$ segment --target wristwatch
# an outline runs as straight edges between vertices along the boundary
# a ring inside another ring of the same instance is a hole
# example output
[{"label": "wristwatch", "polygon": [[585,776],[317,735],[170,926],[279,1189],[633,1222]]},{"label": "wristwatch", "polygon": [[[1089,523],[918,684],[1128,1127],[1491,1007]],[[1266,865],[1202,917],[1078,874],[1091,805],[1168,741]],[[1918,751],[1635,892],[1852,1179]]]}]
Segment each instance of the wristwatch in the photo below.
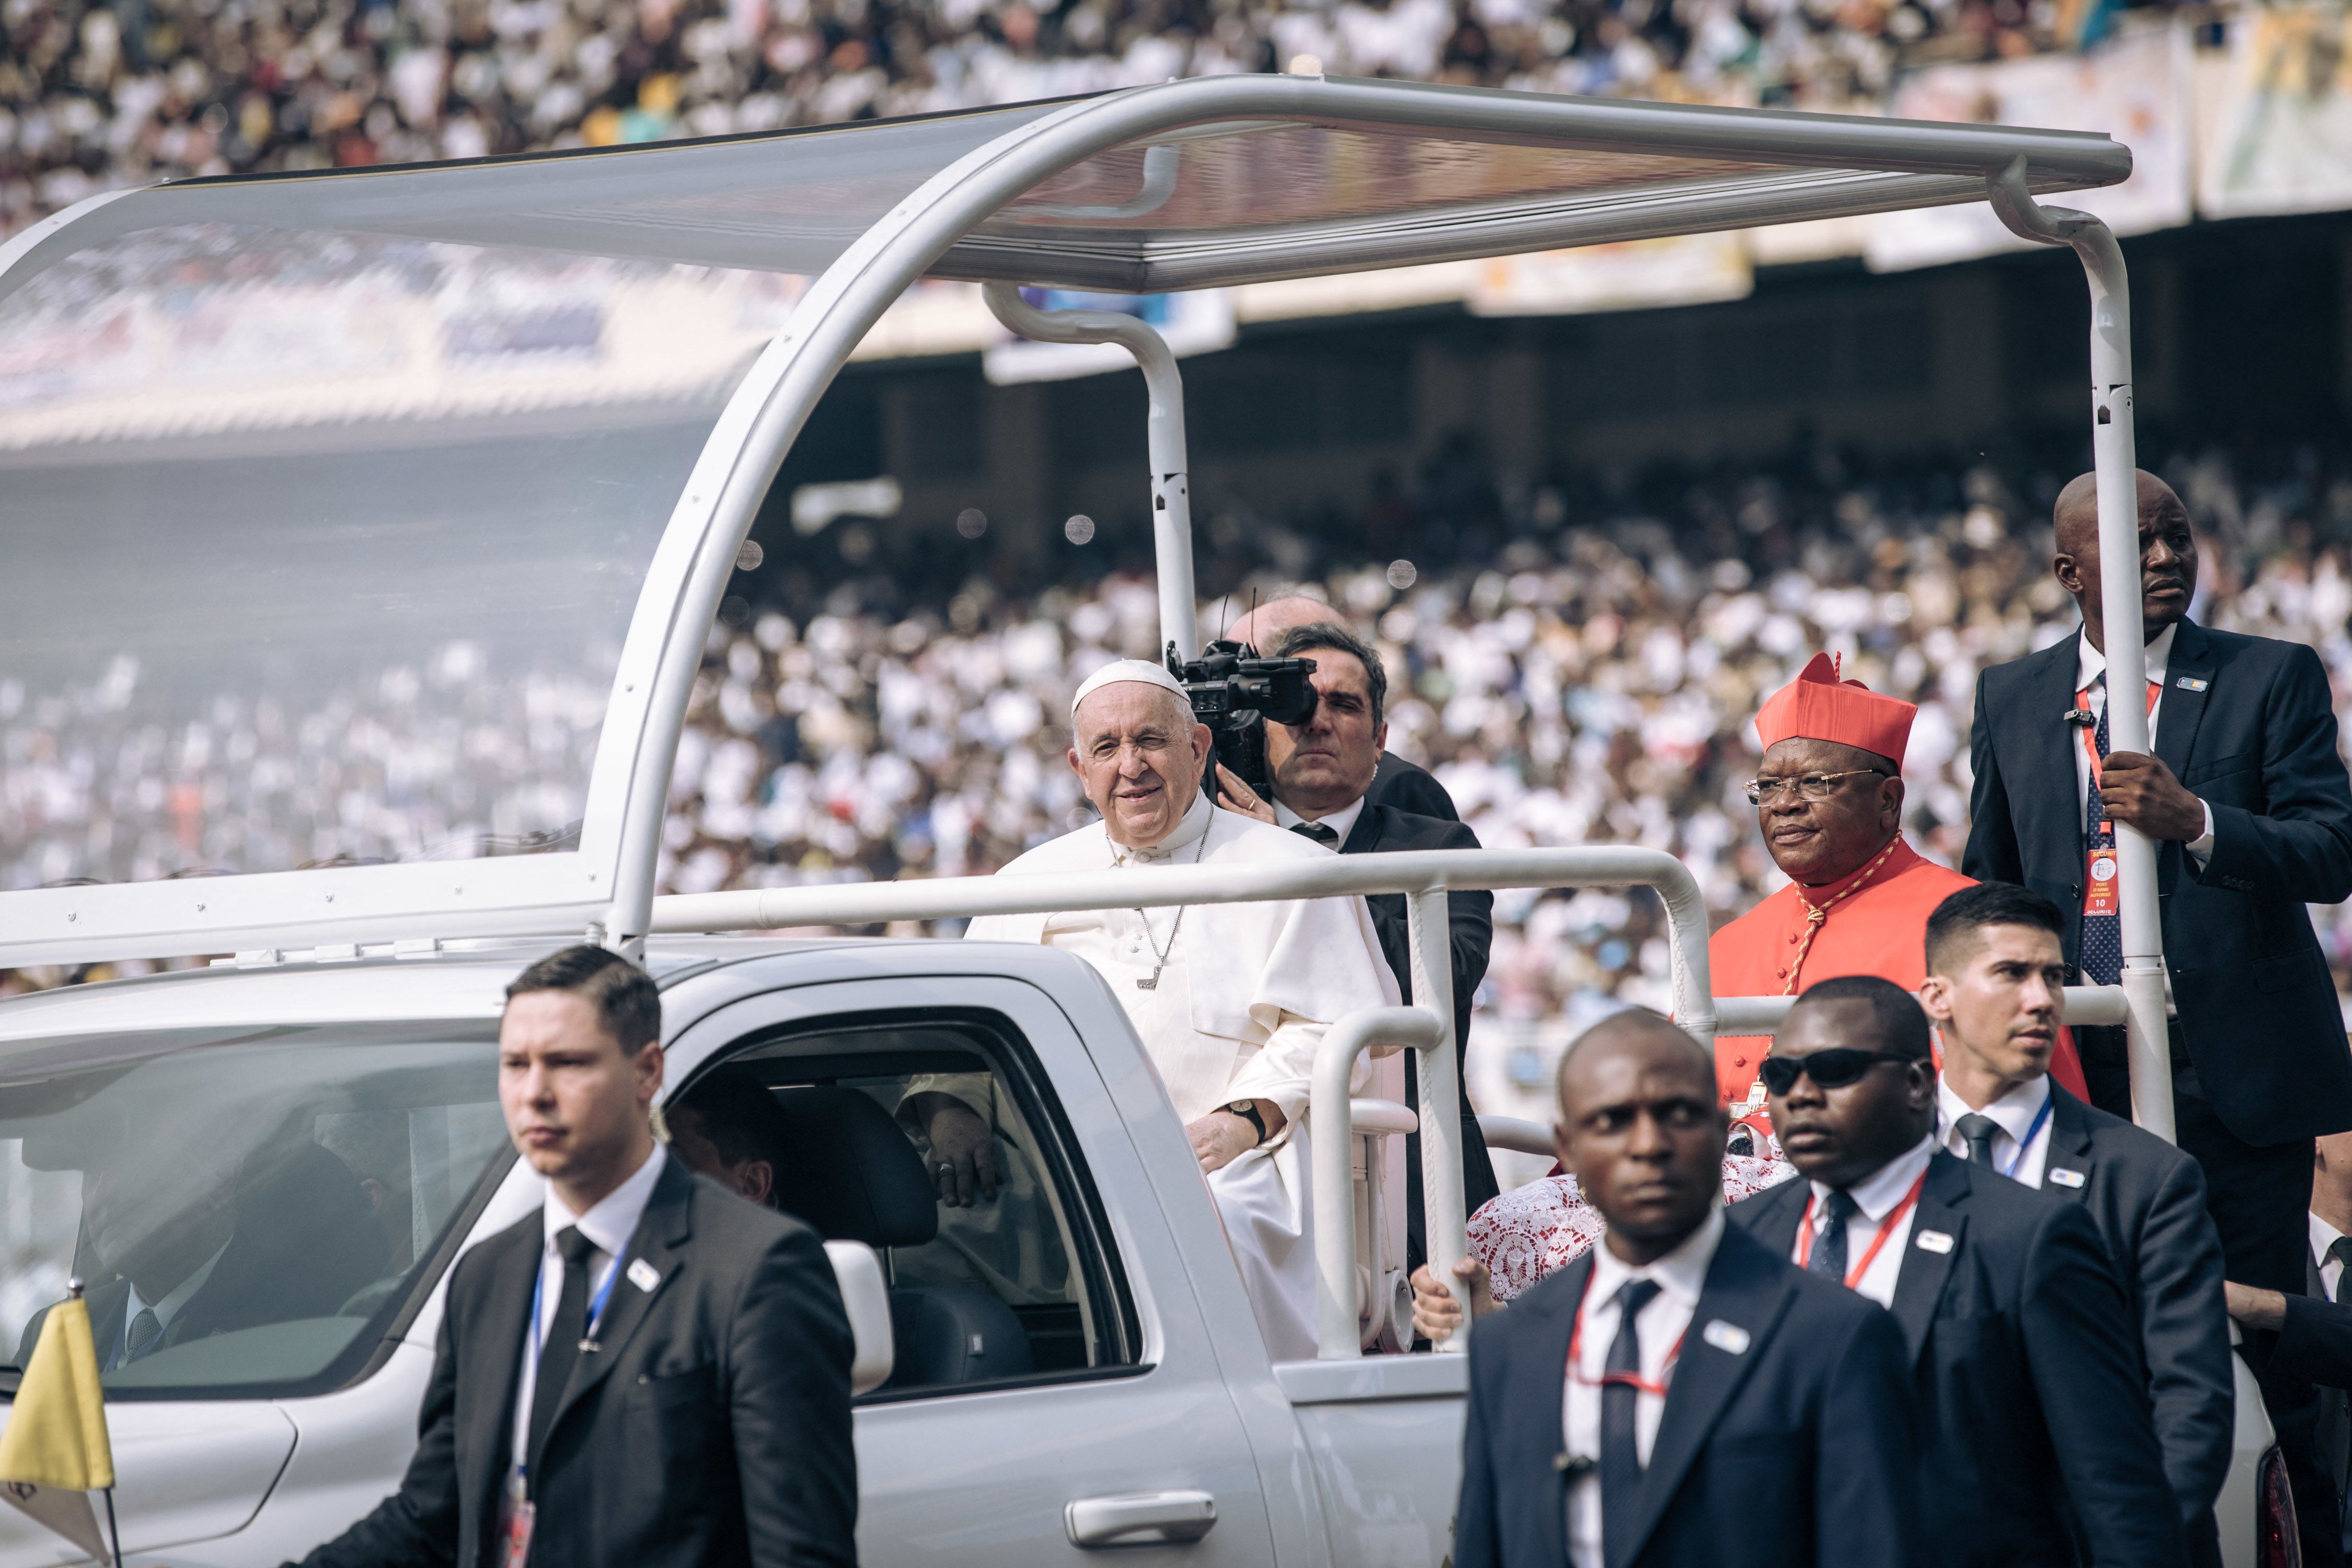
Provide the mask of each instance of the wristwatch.
[{"label": "wristwatch", "polygon": [[1245,1120],[1254,1127],[1256,1132],[1258,1144],[1263,1144],[1267,1136],[1267,1131],[1262,1115],[1256,1108],[1255,1101],[1250,1099],[1244,1099],[1227,1104],[1222,1108],[1230,1113]]}]

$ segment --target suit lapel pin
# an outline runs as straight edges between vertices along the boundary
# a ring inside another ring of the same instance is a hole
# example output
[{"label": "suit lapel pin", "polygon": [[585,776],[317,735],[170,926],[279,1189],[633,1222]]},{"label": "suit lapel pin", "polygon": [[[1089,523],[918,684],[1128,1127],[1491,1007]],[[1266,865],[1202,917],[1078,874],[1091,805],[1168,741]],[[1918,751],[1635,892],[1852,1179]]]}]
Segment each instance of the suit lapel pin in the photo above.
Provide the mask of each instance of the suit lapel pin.
[{"label": "suit lapel pin", "polygon": [[1918,1232],[1916,1237],[1916,1245],[1920,1250],[1935,1254],[1948,1254],[1953,1250],[1955,1243],[1952,1235],[1936,1230],[1928,1229]]},{"label": "suit lapel pin", "polygon": [[2086,1176],[2083,1171],[2068,1168],[2052,1168],[2047,1174],[2047,1180],[2053,1185],[2074,1189],[2081,1189],[2085,1185]]},{"label": "suit lapel pin", "polygon": [[661,1273],[645,1258],[639,1258],[630,1264],[626,1275],[629,1281],[642,1292],[652,1293],[661,1281]]},{"label": "suit lapel pin", "polygon": [[2180,676],[2174,683],[2177,688],[2187,691],[2201,693],[2207,690],[2210,683],[2206,679],[2190,676]]},{"label": "suit lapel pin", "polygon": [[1706,1343],[1732,1355],[1743,1355],[1751,1344],[1751,1336],[1746,1329],[1720,1319],[1708,1321],[1703,1329],[1702,1337]]}]

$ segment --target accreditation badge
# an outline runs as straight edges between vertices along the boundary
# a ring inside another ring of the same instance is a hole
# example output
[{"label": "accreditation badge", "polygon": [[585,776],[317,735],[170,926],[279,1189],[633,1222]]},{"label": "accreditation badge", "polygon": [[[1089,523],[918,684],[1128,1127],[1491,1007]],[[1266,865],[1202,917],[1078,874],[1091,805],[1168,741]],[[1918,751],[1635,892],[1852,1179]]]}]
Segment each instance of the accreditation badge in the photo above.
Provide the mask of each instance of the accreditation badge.
[{"label": "accreditation badge", "polygon": [[2117,861],[2111,823],[2101,823],[2086,852],[2086,871],[2083,913],[2087,916],[2111,916],[2117,913]]},{"label": "accreditation badge", "polygon": [[525,1568],[535,1521],[535,1503],[529,1499],[522,1472],[518,1468],[512,1472],[502,1500],[499,1532],[499,1568]]}]

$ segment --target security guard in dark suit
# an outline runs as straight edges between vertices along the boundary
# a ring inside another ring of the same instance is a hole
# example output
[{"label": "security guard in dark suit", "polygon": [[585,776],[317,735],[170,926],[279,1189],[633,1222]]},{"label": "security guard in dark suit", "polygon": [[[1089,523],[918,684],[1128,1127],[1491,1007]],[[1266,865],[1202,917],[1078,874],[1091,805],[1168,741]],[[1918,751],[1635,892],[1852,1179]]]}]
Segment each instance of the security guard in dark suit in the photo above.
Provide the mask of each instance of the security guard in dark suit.
[{"label": "security guard in dark suit", "polygon": [[1771,1249],[1886,1305],[1902,1330],[1926,1435],[1922,1468],[1930,1550],[1913,1561],[1940,1568],[2073,1568],[2079,1562],[2181,1568],[2189,1560],[2180,1515],[2164,1469],[2118,1279],[2095,1226],[2081,1208],[1935,1148],[1937,1080],[1927,1019],[1913,995],[1877,976],[1845,976],[1811,986],[1787,1016],[1764,1070],[1773,1126],[1801,1176],[1730,1205],[1729,1219]]},{"label": "security guard in dark suit", "polygon": [[1886,1314],[1828,1279],[1809,1276],[1725,1219],[1717,1204],[1727,1128],[1709,1053],[1658,1016],[1635,1008],[1603,1021],[1570,1047],[1560,1065],[1559,1153],[1609,1227],[1601,1244],[1498,1314],[1481,1318],[1471,1343],[1463,1479],[1454,1561],[1461,1568],[1569,1563],[1573,1568],[1838,1568],[1927,1562],[1922,1530],[1918,1436],[1900,1331]]},{"label": "security guard in dark suit", "polygon": [[648,1111],[663,1075],[658,994],[643,970],[604,949],[579,945],[539,962],[512,983],[500,1034],[499,1097],[515,1145],[549,1183],[544,1210],[472,1248],[453,1269],[415,1455],[397,1493],[305,1561],[306,1568],[402,1568],[421,1563],[488,1568],[840,1568],[856,1563],[856,1490],[850,1415],[851,1333],[820,1238],[809,1227],[693,1175],[654,1140]]},{"label": "security guard in dark suit", "polygon": [[[1269,807],[1222,768],[1220,784],[1228,806],[1284,826],[1342,853],[1479,847],[1475,832],[1456,821],[1417,814],[1374,799],[1384,761],[1386,677],[1377,651],[1335,622],[1318,620],[1282,632],[1273,656],[1316,660],[1317,710],[1302,726],[1267,726],[1267,754],[1276,799]],[[1476,890],[1448,893],[1449,940],[1457,1069],[1465,1062],[1473,997],[1486,973],[1492,939],[1492,893]],[[1406,897],[1389,893],[1367,898],[1380,942],[1408,1004],[1412,1000]],[[1472,1213],[1498,1193],[1498,1183],[1466,1091],[1459,1106],[1465,1213]],[[1417,1268],[1425,1258],[1420,1139],[1416,1131],[1407,1141],[1407,1268]],[[1410,794],[1421,785],[1443,795],[1434,779],[1400,761],[1391,794]],[[1406,1102],[1418,1110],[1417,1060],[1407,1056]]]},{"label": "security guard in dark suit", "polygon": [[[1961,868],[1979,880],[2022,883],[2052,899],[2067,913],[2066,958],[2087,984],[2114,984],[2120,957],[2118,920],[2087,869],[2104,820],[2127,822],[2156,840],[2165,963],[2176,1016],[2170,1031],[2177,1142],[2201,1165],[2230,1280],[2293,1294],[2305,1289],[2305,1213],[2314,1136],[2352,1129],[2352,1058],[2333,980],[2305,907],[2352,897],[2352,785],[2339,750],[2329,679],[2311,647],[2205,628],[2186,618],[2198,574],[2198,552],[2185,507],[2159,479],[2137,475],[2143,623],[2150,687],[2116,699],[2148,703],[2154,754],[2109,753],[2095,483],[2087,474],[2070,484],[2057,500],[2055,574],[2083,611],[2082,634],[1981,675],[1972,739],[1972,826]],[[2266,1377],[2267,1336],[2250,1336],[2248,1347],[2292,1473],[2308,1553],[2316,1556],[2337,1540],[2336,1504],[2313,1458],[2310,1409]],[[2118,1117],[2132,1115],[2122,1030],[2089,1028],[2077,1033],[2092,1101]]]}]

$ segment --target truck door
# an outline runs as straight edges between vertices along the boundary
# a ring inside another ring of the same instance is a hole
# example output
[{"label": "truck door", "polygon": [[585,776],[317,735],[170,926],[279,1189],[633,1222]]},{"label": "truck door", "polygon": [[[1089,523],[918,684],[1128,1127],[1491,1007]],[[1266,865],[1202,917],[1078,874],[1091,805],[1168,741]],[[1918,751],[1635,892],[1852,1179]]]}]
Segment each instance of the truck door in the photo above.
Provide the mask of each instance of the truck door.
[{"label": "truck door", "polygon": [[[695,985],[700,995],[720,982],[739,993],[674,1039],[668,1116],[680,1153],[745,1169],[744,1150],[768,1149],[774,1202],[835,1239],[863,1240],[881,1252],[891,1287],[898,1368],[857,1409],[861,1560],[873,1564],[951,1561],[965,1568],[1021,1568],[1091,1560],[1104,1547],[1145,1547],[1139,1561],[1241,1568],[1275,1561],[1256,1464],[1171,1236],[1101,1076],[1066,1015],[1035,986],[1002,976],[915,976],[740,992],[757,964],[734,966]],[[965,1196],[939,1167],[982,1145],[995,1190]]]}]

